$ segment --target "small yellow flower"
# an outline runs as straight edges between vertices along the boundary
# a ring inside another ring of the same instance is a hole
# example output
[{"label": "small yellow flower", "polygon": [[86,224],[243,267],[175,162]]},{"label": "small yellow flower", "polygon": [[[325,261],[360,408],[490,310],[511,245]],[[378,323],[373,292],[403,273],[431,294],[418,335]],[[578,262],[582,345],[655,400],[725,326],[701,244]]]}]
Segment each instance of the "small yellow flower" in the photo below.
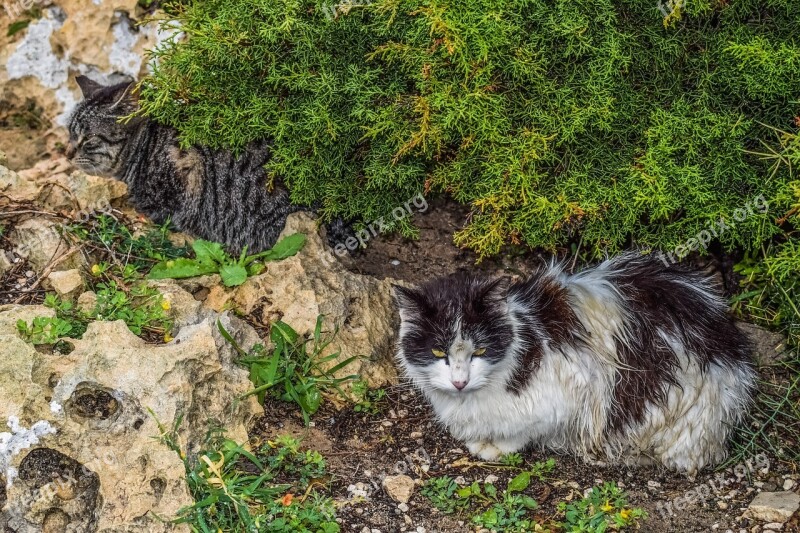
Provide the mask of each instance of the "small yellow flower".
[{"label": "small yellow flower", "polygon": [[619,513],[622,519],[624,520],[628,520],[629,516],[630,518],[631,510],[627,509],[624,509],[619,512]]},{"label": "small yellow flower", "polygon": [[601,510],[607,513],[612,511],[615,508],[610,504],[609,500],[606,500],[605,504],[602,507],[601,505]]},{"label": "small yellow flower", "polygon": [[168,311],[171,309],[171,305],[169,301],[167,300],[162,300],[161,305],[161,306],[164,311]]},{"label": "small yellow flower", "polygon": [[97,276],[101,274],[102,270],[100,266],[101,265],[95,264],[91,266],[91,273],[95,276]]},{"label": "small yellow flower", "polygon": [[168,343],[172,341],[173,339],[173,338],[169,333],[165,333],[163,339],[165,343]]}]

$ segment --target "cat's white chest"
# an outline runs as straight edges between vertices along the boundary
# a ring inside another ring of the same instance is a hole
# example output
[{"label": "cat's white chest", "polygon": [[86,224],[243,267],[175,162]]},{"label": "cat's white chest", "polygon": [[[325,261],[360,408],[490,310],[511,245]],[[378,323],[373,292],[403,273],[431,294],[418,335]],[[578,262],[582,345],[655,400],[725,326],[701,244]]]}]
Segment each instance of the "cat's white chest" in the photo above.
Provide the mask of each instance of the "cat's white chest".
[{"label": "cat's white chest", "polygon": [[[576,423],[576,415],[587,405],[605,405],[603,390],[607,385],[605,379],[576,352],[571,358],[557,357],[546,357],[538,371],[520,391],[510,391],[504,386],[489,387],[466,394],[443,394],[435,392],[427,394],[439,419],[457,438],[467,441],[503,439],[513,435],[526,434],[530,440],[553,446],[561,446],[571,426]],[[585,411],[586,419],[579,422],[588,427],[596,426],[598,421],[592,419],[597,410],[590,408]]]}]

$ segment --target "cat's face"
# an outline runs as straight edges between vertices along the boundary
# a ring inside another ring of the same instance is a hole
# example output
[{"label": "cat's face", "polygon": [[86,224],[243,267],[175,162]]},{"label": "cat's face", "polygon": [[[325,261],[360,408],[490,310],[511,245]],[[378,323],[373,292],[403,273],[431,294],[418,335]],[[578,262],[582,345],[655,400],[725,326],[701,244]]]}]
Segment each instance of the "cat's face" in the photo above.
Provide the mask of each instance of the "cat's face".
[{"label": "cat's face", "polygon": [[127,83],[106,87],[100,85],[82,76],[76,79],[84,95],[84,100],[76,106],[69,123],[69,144],[67,155],[77,167],[89,174],[108,177],[118,177],[124,167],[123,157],[125,145],[130,139],[136,122],[120,123],[121,118],[129,115],[136,110],[138,105],[131,93],[133,86]]},{"label": "cat's face", "polygon": [[505,379],[503,375],[509,364],[506,354],[512,341],[513,333],[508,314],[507,297],[508,279],[489,281],[463,276],[452,276],[435,280],[415,289],[395,286],[395,294],[401,317],[399,347],[400,361],[407,373],[418,386],[454,394],[467,394]]}]

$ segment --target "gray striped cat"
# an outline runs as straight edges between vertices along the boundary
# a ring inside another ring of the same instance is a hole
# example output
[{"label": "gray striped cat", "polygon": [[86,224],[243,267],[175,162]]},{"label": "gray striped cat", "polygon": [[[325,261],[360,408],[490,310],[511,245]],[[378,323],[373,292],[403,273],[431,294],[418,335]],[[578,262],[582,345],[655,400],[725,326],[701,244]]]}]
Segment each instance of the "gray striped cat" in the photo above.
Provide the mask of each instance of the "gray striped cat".
[{"label": "gray striped cat", "polygon": [[107,87],[98,84],[83,75],[76,80],[85,96],[70,118],[68,156],[78,168],[90,174],[118,179],[127,184],[130,202],[136,209],[160,224],[169,219],[177,229],[204,239],[224,244],[230,251],[238,253],[246,245],[248,252],[259,252],[272,246],[283,228],[288,214],[301,209],[290,203],[288,192],[280,186],[269,189],[264,165],[269,157],[269,147],[263,142],[252,143],[238,157],[227,151],[202,147],[180,148],[177,131],[140,115],[126,122],[119,119],[132,114],[138,107],[133,84],[125,83]]}]

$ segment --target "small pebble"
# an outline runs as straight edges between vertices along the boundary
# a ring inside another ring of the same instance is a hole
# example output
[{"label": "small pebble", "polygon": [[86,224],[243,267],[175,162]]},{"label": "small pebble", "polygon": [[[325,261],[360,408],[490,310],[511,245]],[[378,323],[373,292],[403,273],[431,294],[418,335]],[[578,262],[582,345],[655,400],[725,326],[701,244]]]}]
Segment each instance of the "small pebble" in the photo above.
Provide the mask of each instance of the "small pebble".
[{"label": "small pebble", "polygon": [[396,260],[392,260],[391,263],[394,266],[398,266],[400,265],[400,261],[395,259]]},{"label": "small pebble", "polygon": [[386,420],[381,423],[381,425],[384,427],[392,427],[393,425],[392,421]]},{"label": "small pebble", "polygon": [[729,504],[723,501],[718,501],[717,503],[717,507],[721,510],[725,510],[728,508]]},{"label": "small pebble", "polygon": [[25,276],[28,278],[30,278],[34,277],[35,273],[34,271],[30,270],[29,270],[25,272]]},{"label": "small pebble", "polygon": [[406,503],[399,503],[397,507],[398,507],[399,510],[405,513],[408,512],[409,508],[408,504]]},{"label": "small pebble", "polygon": [[652,480],[651,480],[647,482],[647,487],[650,489],[655,489],[661,487],[661,485],[659,482]]},{"label": "small pebble", "polygon": [[781,531],[783,527],[783,524],[776,522],[772,522],[774,523],[768,523],[763,526],[765,530]]},{"label": "small pebble", "polygon": [[421,439],[423,436],[424,435],[420,432],[415,431],[410,434],[410,438],[413,439]]},{"label": "small pebble", "polygon": [[454,479],[454,480],[457,485],[461,485],[462,486],[467,484],[467,483],[466,479],[462,476],[459,476]]},{"label": "small pebble", "polygon": [[486,478],[485,477],[484,483],[488,484],[492,484],[496,483],[499,479],[498,476],[489,474]]},{"label": "small pebble", "polygon": [[786,479],[783,484],[783,489],[784,491],[788,491],[792,489],[794,485],[794,481],[791,479]]}]

